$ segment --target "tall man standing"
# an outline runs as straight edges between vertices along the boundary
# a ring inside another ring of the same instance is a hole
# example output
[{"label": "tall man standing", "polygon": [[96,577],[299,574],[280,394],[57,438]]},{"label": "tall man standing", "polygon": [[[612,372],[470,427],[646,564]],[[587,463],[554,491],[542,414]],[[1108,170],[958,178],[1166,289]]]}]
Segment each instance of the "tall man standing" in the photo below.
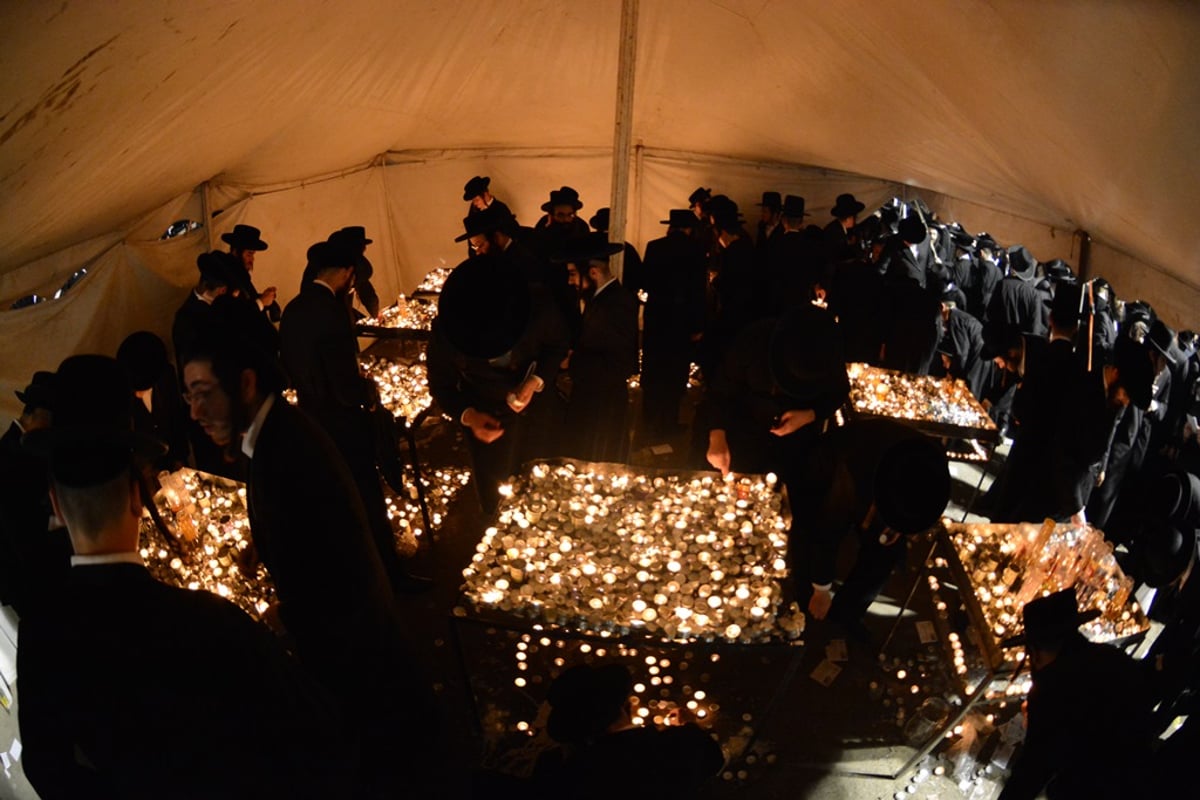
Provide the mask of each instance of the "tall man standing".
[{"label": "tall man standing", "polygon": [[277,291],[275,286],[267,287],[261,294],[255,287],[252,280],[256,252],[267,251],[269,244],[262,240],[260,230],[252,226],[238,224],[232,232],[222,234],[221,240],[230,246],[229,252],[238,260],[240,267],[235,286],[247,299],[256,304],[272,323],[279,322],[281,313],[279,304],[276,299]]},{"label": "tall man standing", "polygon": [[[243,346],[233,333],[214,332],[185,357],[184,377],[192,416],[219,445],[237,444],[249,460],[247,497],[253,545],[276,585],[280,618],[295,641],[297,655],[339,703],[360,742],[366,785],[377,792],[410,789],[412,780],[428,773],[427,757],[435,724],[432,693],[412,654],[358,488],[343,457],[327,433],[305,411],[285,403],[280,395],[284,382],[273,359],[257,348]],[[331,296],[332,315],[346,321],[343,305]]]},{"label": "tall man standing", "polygon": [[357,357],[357,340],[343,300],[354,281],[356,256],[354,250],[330,241],[309,249],[315,277],[289,304],[282,317],[280,329],[280,348],[283,364],[297,392],[300,407],[313,416],[335,442],[355,480],[383,566],[397,591],[420,590],[426,583],[407,574],[396,553],[379,474],[371,414],[379,403],[375,382],[360,373]]}]

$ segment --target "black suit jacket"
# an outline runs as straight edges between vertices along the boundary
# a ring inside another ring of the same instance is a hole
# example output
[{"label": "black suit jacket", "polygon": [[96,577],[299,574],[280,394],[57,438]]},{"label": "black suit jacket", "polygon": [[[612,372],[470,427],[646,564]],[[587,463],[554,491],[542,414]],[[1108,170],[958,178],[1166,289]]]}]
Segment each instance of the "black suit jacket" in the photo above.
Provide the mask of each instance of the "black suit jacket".
[{"label": "black suit jacket", "polygon": [[687,347],[691,335],[703,332],[707,280],[705,251],[702,245],[683,231],[650,241],[647,245],[644,265],[645,285],[648,296],[643,315],[644,331],[643,346],[649,349],[677,349]]},{"label": "black suit jacket", "polygon": [[917,251],[915,255],[908,245],[898,236],[894,236],[888,240],[879,265],[884,271],[886,280],[891,283],[914,279],[923,289],[926,285],[928,272],[933,263],[932,252],[929,245],[928,239],[916,245]]},{"label": "black suit jacket", "polygon": [[176,312],[172,328],[172,342],[176,358],[176,364],[181,375],[183,367],[183,358],[189,353],[203,331],[210,325],[213,318],[212,306],[199,298],[194,291],[189,291],[188,297]]},{"label": "black suit jacket", "polygon": [[296,391],[300,406],[315,417],[344,448],[356,439],[366,420],[364,408],[374,402],[374,384],[360,374],[357,357],[357,340],[343,301],[322,284],[310,283],[285,308],[280,327],[280,350],[283,364]]},{"label": "black suit jacket", "polygon": [[1039,336],[1047,336],[1049,332],[1048,319],[1048,309],[1044,302],[1050,298],[1032,282],[1023,280],[1015,276],[1008,276],[999,282],[992,296],[987,315],[988,324],[994,331],[1001,332],[1006,329]]},{"label": "black suit jacket", "polygon": [[[227,601],[207,593],[181,590],[156,582],[141,565],[121,564],[74,567],[56,602],[23,619],[19,628],[20,722],[26,774],[42,798],[177,798],[346,797],[346,764],[339,734],[341,724],[324,693],[277,644],[272,635]],[[331,758],[313,757],[314,742],[330,748]],[[79,765],[77,751],[93,768]]]},{"label": "black suit jacket", "polygon": [[596,391],[605,393],[624,392],[627,378],[638,371],[637,350],[637,300],[619,282],[613,281],[601,292],[588,301],[583,314],[581,334],[571,358],[570,371],[575,391]]}]

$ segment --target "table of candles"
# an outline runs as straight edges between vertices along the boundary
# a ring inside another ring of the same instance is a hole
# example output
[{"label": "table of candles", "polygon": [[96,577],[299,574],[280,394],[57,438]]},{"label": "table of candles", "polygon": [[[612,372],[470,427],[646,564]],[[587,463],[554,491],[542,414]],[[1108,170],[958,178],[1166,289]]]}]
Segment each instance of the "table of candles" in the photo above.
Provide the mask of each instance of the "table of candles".
[{"label": "table of candles", "polygon": [[[185,467],[177,472],[159,474],[160,490],[154,495],[155,508],[166,529],[166,537],[147,512],[142,521],[140,533],[140,553],[152,575],[164,583],[194,590],[206,590],[227,598],[255,618],[260,620],[275,598],[274,588],[262,563],[251,563],[244,557],[252,542],[246,499],[245,484]],[[392,524],[397,551],[404,556],[414,555],[421,540],[440,527],[454,498],[469,482],[471,473],[460,468],[429,469],[421,475],[433,528],[427,528],[417,497],[412,471],[405,474],[407,490],[403,496],[385,489],[388,517]]]},{"label": "table of candles", "polygon": [[368,317],[358,321],[356,333],[360,336],[399,339],[414,341],[424,341],[430,337],[432,323],[437,314],[437,302],[423,297],[411,297],[401,294],[395,303],[381,310],[377,317]]},{"label": "table of candles", "polygon": [[[718,732],[734,750],[753,737],[751,706],[763,707],[762,698],[724,696],[725,683],[712,680],[724,670],[738,670],[739,658],[758,660],[766,648],[783,648],[796,655],[806,618],[795,603],[784,605],[782,585],[788,574],[786,553],[788,516],[784,494],[774,475],[722,477],[714,473],[635,469],[624,465],[557,460],[534,463],[512,483],[501,486],[502,501],[494,524],[487,528],[464,575],[463,595],[453,613],[460,649],[470,634],[489,652],[481,656],[460,651],[469,676],[480,722],[489,736],[535,736],[542,728],[539,708],[549,682],[566,667],[595,660],[626,662],[634,675],[634,724],[661,724],[687,718]],[[496,656],[490,644],[507,635],[512,650],[493,665],[480,660]],[[784,670],[789,658],[775,658],[773,669]]]},{"label": "table of candles", "polygon": [[943,740],[950,750],[967,742],[976,756],[986,741],[1003,756],[995,760],[1005,766],[1019,736],[1010,725],[1032,685],[1022,647],[1003,646],[1022,633],[1021,610],[1029,600],[1074,585],[1081,610],[1097,609],[1101,615],[1080,629],[1090,640],[1123,645],[1138,640],[1150,627],[1137,602],[1130,602],[1131,580],[1123,575],[1101,533],[1093,528],[1059,524],[962,524],[946,521],[921,552],[926,555],[902,612],[880,656],[881,675],[869,684],[870,695],[881,700],[884,716],[895,720],[909,755],[901,768],[877,773],[893,777],[909,769]]},{"label": "table of candles", "polygon": [[999,441],[998,430],[986,411],[961,379],[915,375],[875,367],[860,363],[846,365],[850,388],[848,407],[851,416],[880,416],[901,420],[932,436],[961,441],[966,445],[949,450],[947,455],[960,460],[985,461],[991,456],[989,446]]}]

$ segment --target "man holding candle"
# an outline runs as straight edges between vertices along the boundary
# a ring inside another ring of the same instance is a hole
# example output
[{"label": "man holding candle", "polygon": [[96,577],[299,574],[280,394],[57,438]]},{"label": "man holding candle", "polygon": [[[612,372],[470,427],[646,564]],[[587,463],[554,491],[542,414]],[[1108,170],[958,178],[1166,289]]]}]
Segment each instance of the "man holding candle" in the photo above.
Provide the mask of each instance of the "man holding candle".
[{"label": "man holding candle", "polygon": [[[465,260],[450,275],[439,298],[439,308],[427,354],[430,393],[443,411],[463,425],[479,499],[485,512],[494,512],[499,502],[498,486],[510,476],[519,461],[557,447],[553,436],[558,423],[554,383],[569,346],[566,328],[553,300],[544,289],[527,284],[513,265],[499,256],[490,253]],[[531,432],[540,434],[541,442],[527,440]]]}]

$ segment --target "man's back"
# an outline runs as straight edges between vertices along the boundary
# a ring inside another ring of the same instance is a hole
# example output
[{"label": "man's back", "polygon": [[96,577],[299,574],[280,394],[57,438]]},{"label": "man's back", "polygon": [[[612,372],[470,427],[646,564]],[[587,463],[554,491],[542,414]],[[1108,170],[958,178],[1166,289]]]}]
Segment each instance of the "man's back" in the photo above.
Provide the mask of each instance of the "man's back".
[{"label": "man's back", "polygon": [[[348,773],[339,756],[339,723],[319,687],[278,647],[271,634],[225,600],[206,593],[176,589],[156,582],[141,565],[121,563],[74,567],[57,601],[21,621],[19,654],[21,727],[27,773],[42,797],[333,797],[342,795]],[[310,757],[312,741],[331,742],[336,756],[328,762]],[[78,766],[77,751],[95,768]]]}]

